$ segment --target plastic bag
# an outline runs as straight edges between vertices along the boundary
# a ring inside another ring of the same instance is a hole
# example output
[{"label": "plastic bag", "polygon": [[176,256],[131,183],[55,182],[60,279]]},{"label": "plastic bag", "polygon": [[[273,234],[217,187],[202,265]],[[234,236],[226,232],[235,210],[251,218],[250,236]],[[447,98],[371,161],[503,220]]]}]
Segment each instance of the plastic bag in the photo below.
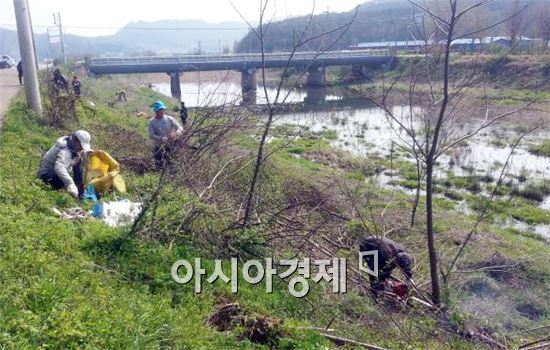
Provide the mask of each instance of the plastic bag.
[{"label": "plastic bag", "polygon": [[92,152],[89,156],[86,167],[86,183],[93,185],[97,193],[104,193],[113,188],[121,193],[126,193],[126,185],[120,173],[120,168],[118,162],[105,151],[97,150]]},{"label": "plastic bag", "polygon": [[97,202],[92,211],[94,217],[100,218],[104,222],[110,226],[114,227],[116,226],[129,224],[133,223],[141,212],[142,208],[142,204],[138,202],[132,202],[125,199],[123,200],[116,201],[101,203],[103,202]]}]

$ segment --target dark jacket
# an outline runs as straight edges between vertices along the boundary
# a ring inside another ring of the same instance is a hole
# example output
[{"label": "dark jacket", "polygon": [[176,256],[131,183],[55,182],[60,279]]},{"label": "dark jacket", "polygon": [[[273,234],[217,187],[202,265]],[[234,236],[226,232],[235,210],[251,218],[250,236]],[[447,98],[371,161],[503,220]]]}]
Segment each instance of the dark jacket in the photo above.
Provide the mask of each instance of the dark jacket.
[{"label": "dark jacket", "polygon": [[[409,253],[399,244],[390,239],[377,237],[373,236],[369,236],[360,243],[360,251],[363,252],[377,250],[378,252],[378,279],[373,276],[369,276],[372,283],[376,281],[382,282],[389,278],[393,270],[398,266],[408,278],[411,279],[413,275],[412,270],[413,260]],[[365,257],[367,264],[371,270],[374,270],[374,259],[372,255]]]},{"label": "dark jacket", "polygon": [[77,79],[73,79],[71,83],[74,91],[74,93],[76,96],[80,96],[81,92],[81,82]]},{"label": "dark jacket", "polygon": [[54,70],[53,81],[56,87],[60,89],[68,89],[68,83],[66,79],[63,75],[59,70],[59,69]]},{"label": "dark jacket", "polygon": [[188,111],[184,103],[181,104],[180,113],[180,117],[183,125],[185,126],[187,122],[188,116]]}]

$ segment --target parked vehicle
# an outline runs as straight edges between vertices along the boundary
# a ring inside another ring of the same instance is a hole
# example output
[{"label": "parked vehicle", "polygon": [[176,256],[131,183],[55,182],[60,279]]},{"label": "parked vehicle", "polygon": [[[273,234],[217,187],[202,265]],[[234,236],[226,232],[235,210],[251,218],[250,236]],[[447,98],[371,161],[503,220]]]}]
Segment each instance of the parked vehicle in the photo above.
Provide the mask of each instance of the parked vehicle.
[{"label": "parked vehicle", "polygon": [[6,68],[10,68],[16,66],[16,62],[10,56],[6,55],[1,55],[0,58],[0,69]]}]

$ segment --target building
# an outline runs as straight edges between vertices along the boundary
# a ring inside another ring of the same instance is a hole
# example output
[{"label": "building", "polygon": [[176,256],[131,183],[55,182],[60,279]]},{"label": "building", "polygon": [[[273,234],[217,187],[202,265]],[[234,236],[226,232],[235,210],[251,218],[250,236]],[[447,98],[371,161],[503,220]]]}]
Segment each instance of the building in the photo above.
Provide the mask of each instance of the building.
[{"label": "building", "polygon": [[[488,51],[499,49],[511,49],[512,43],[510,37],[496,36],[495,37],[473,38],[464,38],[453,40],[451,47],[456,52],[468,53]],[[426,41],[416,40],[409,40],[407,41],[396,41],[368,42],[360,43],[356,45],[348,47],[349,49],[372,50],[410,51],[421,51],[426,45]],[[535,48],[536,43],[541,40],[524,37],[521,37],[516,45],[518,50],[529,50]],[[428,46],[434,46],[435,42],[428,42]],[[443,45],[445,42],[439,42],[439,45]]]},{"label": "building", "polygon": [[379,50],[383,49],[388,50],[395,50],[416,51],[420,49],[426,45],[425,41],[415,40],[410,40],[406,41],[391,41],[373,42],[369,42],[359,43],[354,46],[350,46],[349,49],[364,50]]}]

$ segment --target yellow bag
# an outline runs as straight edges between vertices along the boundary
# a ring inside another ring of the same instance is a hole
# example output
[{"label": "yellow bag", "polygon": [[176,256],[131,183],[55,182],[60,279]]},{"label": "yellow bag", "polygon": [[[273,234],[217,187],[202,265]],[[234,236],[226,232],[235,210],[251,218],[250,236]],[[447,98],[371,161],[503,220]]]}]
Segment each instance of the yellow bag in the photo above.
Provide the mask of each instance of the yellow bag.
[{"label": "yellow bag", "polygon": [[88,160],[86,166],[86,184],[93,184],[96,192],[99,193],[104,193],[113,188],[119,192],[122,193],[126,192],[126,185],[120,173],[120,168],[118,162],[107,153],[107,152],[99,150],[95,150],[88,156]]}]

